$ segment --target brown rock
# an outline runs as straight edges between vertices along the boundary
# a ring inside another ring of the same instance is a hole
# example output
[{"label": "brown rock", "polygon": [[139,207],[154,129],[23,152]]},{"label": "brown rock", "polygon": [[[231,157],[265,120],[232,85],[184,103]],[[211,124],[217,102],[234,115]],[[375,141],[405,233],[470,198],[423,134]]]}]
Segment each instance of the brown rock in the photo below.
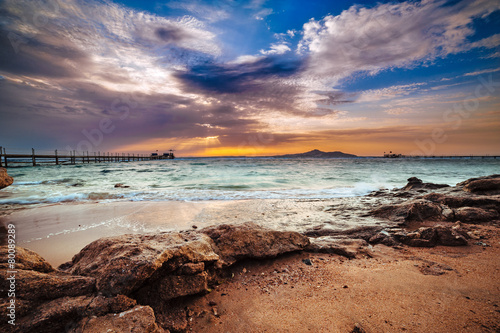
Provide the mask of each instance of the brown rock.
[{"label": "brown rock", "polygon": [[423,227],[413,232],[407,233],[397,233],[394,235],[397,240],[406,245],[416,247],[432,247],[438,245],[438,236],[436,230],[433,228]]},{"label": "brown rock", "polygon": [[408,203],[392,205],[385,205],[369,212],[371,215],[396,221],[406,221],[404,222],[432,220],[433,221],[440,221],[448,219],[444,213],[447,207],[427,200],[419,199]]},{"label": "brown rock", "polygon": [[[28,249],[20,247],[15,247],[15,261],[14,266],[15,270],[32,270],[40,272],[46,273],[54,271],[54,268],[44,259],[36,253]],[[0,246],[0,268],[9,268],[9,261],[8,263],[9,255],[8,246]]]},{"label": "brown rock", "polygon": [[386,231],[381,231],[375,235],[370,238],[368,242],[371,244],[382,244],[388,246],[393,246],[397,244],[398,243],[390,233]]},{"label": "brown rock", "polygon": [[406,186],[401,189],[405,191],[413,189],[437,189],[447,187],[449,187],[449,185],[445,184],[423,183],[419,178],[415,177],[408,178],[408,182]]},{"label": "brown rock", "polygon": [[102,238],[90,244],[83,249],[73,259],[67,270],[74,274],[96,277],[98,290],[107,295],[123,294],[127,295],[140,288],[144,282],[155,274],[154,279],[160,279],[164,276],[168,275],[186,263],[214,262],[220,257],[215,253],[213,241],[206,235],[194,232],[187,232],[183,233],[169,233],[134,235],[126,235],[106,238]]},{"label": "brown rock", "polygon": [[465,223],[475,223],[488,222],[499,218],[499,213],[494,210],[486,210],[482,208],[472,207],[462,207],[455,210],[455,219]]},{"label": "brown rock", "polygon": [[165,329],[167,329],[173,332],[185,332],[187,328],[188,324],[186,308],[188,305],[186,301],[179,301],[178,300],[157,305],[153,307],[156,317],[156,322],[160,325]]},{"label": "brown rock", "polygon": [[59,298],[43,304],[37,308],[28,315],[16,321],[15,332],[32,333],[44,332],[45,333],[52,333],[65,332],[77,325],[75,324],[85,316],[85,310],[93,300],[93,297],[83,296],[77,297],[67,297]]},{"label": "brown rock", "polygon": [[241,225],[219,225],[206,228],[199,231],[211,237],[218,248],[220,254],[222,259],[226,265],[230,265],[238,260],[248,258],[266,258],[275,257],[281,254],[294,251],[303,250],[309,243],[309,238],[296,232],[281,232],[260,227],[253,223],[249,222]]},{"label": "brown rock", "polygon": [[165,332],[162,328],[157,325],[155,316],[152,307],[138,305],[133,308],[124,312],[117,314],[110,314],[100,317],[86,318],[81,321],[77,327],[70,330],[69,333],[96,333],[109,332],[132,333],[161,333]]},{"label": "brown rock", "polygon": [[17,305],[19,300],[16,300],[16,314],[18,319],[16,319],[16,326],[14,332],[40,332],[55,333],[71,331],[76,327],[79,321],[86,317],[100,316],[111,313],[121,312],[127,310],[136,305],[136,301],[122,295],[112,298],[106,298],[102,296],[91,296],[63,297],[44,303],[31,311],[26,316],[22,315],[17,312]]},{"label": "brown rock", "polygon": [[464,186],[463,189],[468,192],[476,194],[500,194],[500,178],[493,178],[491,179],[480,179],[471,181]]},{"label": "brown rock", "polygon": [[445,246],[464,246],[468,244],[467,239],[454,228],[447,227],[441,226],[437,226],[433,228],[435,229],[438,237],[438,244]]},{"label": "brown rock", "polygon": [[431,193],[424,196],[423,195],[423,199],[442,204],[446,205],[452,208],[458,208],[466,206],[471,207],[484,207],[497,208],[500,210],[500,196],[482,197],[471,196],[466,194],[457,196],[448,195],[437,193]]},{"label": "brown rock", "polygon": [[109,298],[102,296],[97,296],[94,298],[86,309],[86,316],[101,316],[110,313],[117,313],[128,310],[133,307],[137,304],[136,300],[135,300],[123,295],[118,295],[114,297]]},{"label": "brown rock", "polygon": [[[51,273],[44,273],[27,270],[20,270],[15,274],[16,288],[16,298],[24,299],[35,302],[50,300],[66,296],[72,296],[89,295],[95,290],[95,279],[87,277],[69,275],[55,272]],[[5,281],[11,274],[6,270],[2,270],[0,273],[1,278]],[[3,284],[0,291],[1,295],[7,295],[8,284]]]},{"label": "brown rock", "polygon": [[12,185],[13,181],[13,178],[7,174],[7,170],[4,168],[0,168],[0,189],[2,189],[11,185]]},{"label": "brown rock", "polygon": [[368,243],[361,239],[342,239],[336,238],[332,236],[323,236],[316,238],[311,238],[310,243],[305,250],[310,252],[329,253],[340,255],[349,258],[356,258],[358,255],[363,254],[371,256],[371,251],[367,249]]},{"label": "brown rock", "polygon": [[206,271],[195,275],[170,275],[166,276],[157,282],[155,283],[147,284],[136,293],[135,296],[140,302],[147,304],[149,299],[156,298],[157,300],[166,301],[179,297],[204,293],[208,292],[208,275]]},{"label": "brown rock", "polygon": [[451,227],[440,226],[440,225],[433,227],[422,227],[412,232],[408,233],[404,231],[396,233],[393,235],[398,241],[409,246],[420,247],[431,247],[439,245],[448,246],[464,246],[468,244],[467,239],[464,237],[465,229],[462,233],[460,229],[460,224],[456,224],[455,226]]},{"label": "brown rock", "polygon": [[192,275],[200,273],[205,269],[205,264],[202,262],[198,263],[187,263],[183,265],[179,268],[178,273],[181,275]]},{"label": "brown rock", "polygon": [[[15,302],[15,314],[16,318],[20,318],[30,313],[32,309],[36,307],[36,303],[28,300],[16,299]],[[11,312],[8,307],[12,308],[9,298],[5,297],[6,298],[0,299],[0,316],[8,320],[12,319],[6,316]],[[0,323],[0,331],[2,331],[2,324],[7,324],[5,320]]]},{"label": "brown rock", "polygon": [[457,184],[457,187],[463,187],[474,181],[479,180],[485,180],[500,179],[500,174],[492,174],[494,175],[485,176],[481,177],[471,178]]}]

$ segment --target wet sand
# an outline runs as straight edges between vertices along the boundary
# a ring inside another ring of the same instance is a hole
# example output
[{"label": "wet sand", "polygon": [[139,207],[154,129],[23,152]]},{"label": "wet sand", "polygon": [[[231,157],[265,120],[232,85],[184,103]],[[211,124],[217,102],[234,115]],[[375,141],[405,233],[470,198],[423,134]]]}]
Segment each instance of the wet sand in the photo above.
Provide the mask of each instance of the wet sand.
[{"label": "wet sand", "polygon": [[199,228],[215,224],[253,222],[277,230],[303,231],[316,227],[339,230],[343,230],[363,225],[386,225],[390,222],[368,217],[359,217],[371,208],[379,204],[381,199],[366,197],[353,197],[324,200],[248,200],[191,202],[177,201],[155,202],[73,203],[58,204],[13,211],[9,215],[0,216],[0,223],[14,223],[17,228],[18,245],[35,251],[56,267],[69,260],[85,246],[93,241],[103,237],[134,233],[158,232],[190,229],[194,224]]}]

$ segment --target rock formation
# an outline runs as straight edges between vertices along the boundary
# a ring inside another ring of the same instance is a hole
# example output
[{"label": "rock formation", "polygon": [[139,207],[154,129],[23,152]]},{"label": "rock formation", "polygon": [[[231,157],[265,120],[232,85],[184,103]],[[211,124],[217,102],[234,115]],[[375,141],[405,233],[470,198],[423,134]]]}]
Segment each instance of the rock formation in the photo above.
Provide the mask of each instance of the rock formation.
[{"label": "rock formation", "polygon": [[500,194],[500,175],[499,174],[483,177],[469,179],[460,183],[456,186],[462,186],[464,190],[472,193],[489,195]]},{"label": "rock formation", "polygon": [[412,177],[407,180],[408,184],[404,187],[401,189],[405,191],[407,190],[418,189],[437,189],[442,188],[449,187],[449,185],[445,184],[423,183],[419,178],[415,177]]},{"label": "rock formation", "polygon": [[[477,223],[494,221],[500,218],[500,195],[491,195],[499,189],[500,176],[488,176],[488,177],[476,178],[460,183],[454,188],[443,190],[439,193],[431,193],[400,204],[393,204],[385,205],[370,211],[370,215],[387,219],[404,224],[412,222],[433,221],[447,221],[452,222],[459,221],[467,223]],[[405,188],[409,187],[413,183],[417,183],[413,179]]]},{"label": "rock formation", "polygon": [[0,168],[0,189],[2,189],[13,184],[13,178],[7,174],[7,170],[4,168]]},{"label": "rock formation", "polygon": [[308,238],[295,232],[282,232],[266,229],[258,226],[253,223],[247,223],[240,225],[220,225],[203,229],[201,232],[209,236],[215,242],[222,260],[225,265],[230,265],[239,260],[249,258],[267,258],[274,257],[280,254],[304,249],[310,243]]},{"label": "rock formation", "polygon": [[[72,258],[71,262],[62,265],[56,271],[46,261],[35,253],[26,249],[16,248],[16,327],[2,323],[6,332],[66,332],[79,333],[103,332],[113,329],[122,332],[146,332],[157,333],[184,330],[187,325],[185,309],[181,306],[186,297],[209,292],[211,285],[217,282],[218,276],[225,273],[223,268],[245,258],[271,258],[287,252],[302,250],[310,243],[308,237],[292,232],[280,232],[260,227],[252,223],[233,226],[222,225],[197,231],[173,232],[154,234],[130,235],[102,238],[88,245]],[[6,298],[8,285],[4,285],[0,291],[3,298],[0,304],[3,316],[7,316],[10,299]],[[0,249],[0,257],[5,263],[8,256],[8,247],[3,245]],[[6,282],[9,274],[7,269],[0,271],[1,278]]]}]

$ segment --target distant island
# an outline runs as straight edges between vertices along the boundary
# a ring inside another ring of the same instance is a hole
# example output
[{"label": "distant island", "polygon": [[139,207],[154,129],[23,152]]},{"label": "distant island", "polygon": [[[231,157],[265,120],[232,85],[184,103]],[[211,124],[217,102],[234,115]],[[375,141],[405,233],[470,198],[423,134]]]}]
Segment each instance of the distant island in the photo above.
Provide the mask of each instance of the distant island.
[{"label": "distant island", "polygon": [[329,152],[324,152],[317,149],[315,149],[308,152],[296,154],[290,154],[273,156],[273,157],[288,158],[354,158],[358,156],[351,154],[347,154],[339,151]]}]

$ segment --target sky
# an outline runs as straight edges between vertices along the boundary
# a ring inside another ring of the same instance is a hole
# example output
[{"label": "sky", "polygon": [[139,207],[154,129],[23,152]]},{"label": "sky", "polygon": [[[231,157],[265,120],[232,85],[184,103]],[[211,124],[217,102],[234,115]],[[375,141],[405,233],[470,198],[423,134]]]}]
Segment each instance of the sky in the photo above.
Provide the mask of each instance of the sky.
[{"label": "sky", "polygon": [[0,145],[11,151],[47,150],[134,153],[175,150],[177,156],[264,156],[304,152],[314,149],[345,152],[365,156],[378,156],[390,151],[410,155],[500,155],[500,0],[349,1],[283,0],[160,1],[0,0]]}]

